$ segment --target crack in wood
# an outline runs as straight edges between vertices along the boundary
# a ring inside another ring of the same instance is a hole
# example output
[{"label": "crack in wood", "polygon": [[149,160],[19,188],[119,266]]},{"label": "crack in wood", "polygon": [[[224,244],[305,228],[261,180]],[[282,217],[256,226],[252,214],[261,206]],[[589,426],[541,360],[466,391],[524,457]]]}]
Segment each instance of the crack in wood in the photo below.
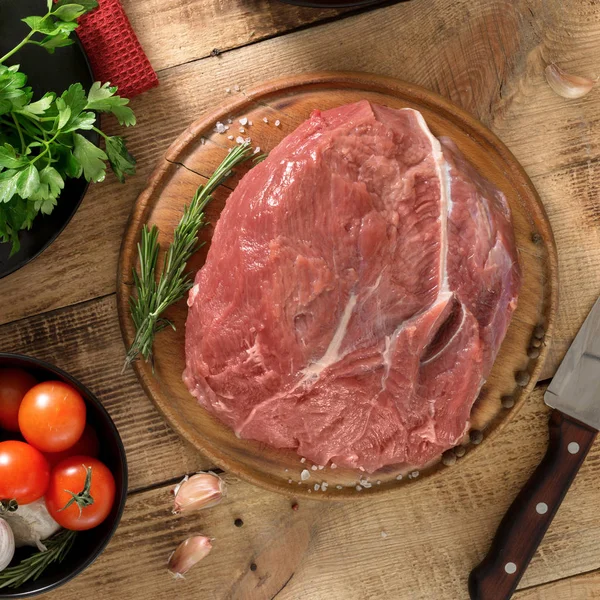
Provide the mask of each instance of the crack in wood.
[{"label": "crack in wood", "polygon": [[271,598],[271,600],[275,600],[275,599],[283,590],[289,583],[293,577],[295,572],[292,572],[292,574],[290,576],[284,583],[281,587]]}]

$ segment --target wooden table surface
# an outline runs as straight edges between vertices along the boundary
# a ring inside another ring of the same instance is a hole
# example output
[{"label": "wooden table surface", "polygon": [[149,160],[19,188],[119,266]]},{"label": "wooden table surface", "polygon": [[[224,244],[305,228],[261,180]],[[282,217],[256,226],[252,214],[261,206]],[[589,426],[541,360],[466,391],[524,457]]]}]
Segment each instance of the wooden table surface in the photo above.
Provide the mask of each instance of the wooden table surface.
[{"label": "wooden table surface", "polygon": [[[364,11],[301,9],[266,0],[124,0],[125,9],[160,79],[160,87],[132,100],[139,126],[127,133],[140,170],[123,187],[112,177],[92,187],[71,224],[40,258],[0,282],[0,349],[41,357],[72,373],[94,391],[109,410],[122,434],[130,464],[130,494],[121,526],[103,556],[80,577],[48,596],[68,600],[93,595],[94,599],[196,599],[361,600],[365,599],[458,600],[466,599],[466,576],[486,551],[500,518],[545,450],[548,412],[542,401],[544,383],[540,383],[520,413],[483,455],[444,476],[376,501],[327,504],[302,501],[294,512],[290,500],[226,476],[230,493],[219,507],[185,517],[170,516],[170,489],[184,474],[214,466],[179,439],[169,428],[143,392],[131,370],[121,374],[124,352],[116,314],[115,280],[120,241],[131,208],[160,155],[190,122],[224,99],[226,88],[244,88],[270,78],[314,70],[359,70],[395,76],[437,91],[476,116],[506,143],[533,179],[549,215],[558,245],[561,282],[560,305],[554,344],[542,378],[549,379],[600,291],[600,90],[578,100],[564,100],[549,90],[542,73],[547,62],[555,62],[572,73],[600,76],[600,2],[593,0],[414,0]],[[596,443],[514,597],[518,600],[579,600],[600,598],[600,453]],[[196,531],[215,537],[213,552],[182,581],[173,581],[166,572],[166,559],[179,542]],[[234,527],[235,518],[243,519],[243,527]]]}]

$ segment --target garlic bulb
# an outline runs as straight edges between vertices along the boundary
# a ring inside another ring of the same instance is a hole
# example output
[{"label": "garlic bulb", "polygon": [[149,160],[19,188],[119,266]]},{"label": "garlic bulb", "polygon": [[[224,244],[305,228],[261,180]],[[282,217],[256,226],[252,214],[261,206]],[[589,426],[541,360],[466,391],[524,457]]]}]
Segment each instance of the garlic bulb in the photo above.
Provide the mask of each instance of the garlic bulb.
[{"label": "garlic bulb", "polygon": [[572,99],[580,98],[588,94],[597,82],[597,79],[592,79],[585,77],[570,74],[561,69],[556,64],[551,64],[546,67],[545,72],[546,79],[552,90],[563,98]]},{"label": "garlic bulb", "polygon": [[52,518],[48,512],[44,499],[42,498],[25,505],[20,505],[15,512],[7,512],[3,517],[9,524],[14,534],[15,544],[17,548],[24,546],[31,546],[36,547],[41,551],[47,550],[42,541],[50,537],[60,529],[60,525]]},{"label": "garlic bulb", "polygon": [[10,563],[15,553],[15,545],[14,536],[11,527],[4,519],[0,518],[0,571],[4,570]]},{"label": "garlic bulb", "polygon": [[219,503],[225,495],[226,490],[224,481],[214,473],[210,472],[201,472],[190,477],[186,476],[178,486],[173,490],[175,495],[173,513],[175,514],[212,507]]},{"label": "garlic bulb", "polygon": [[169,558],[168,567],[169,572],[177,579],[182,578],[187,571],[208,555],[212,548],[211,539],[206,536],[198,535],[187,539],[179,545]]}]

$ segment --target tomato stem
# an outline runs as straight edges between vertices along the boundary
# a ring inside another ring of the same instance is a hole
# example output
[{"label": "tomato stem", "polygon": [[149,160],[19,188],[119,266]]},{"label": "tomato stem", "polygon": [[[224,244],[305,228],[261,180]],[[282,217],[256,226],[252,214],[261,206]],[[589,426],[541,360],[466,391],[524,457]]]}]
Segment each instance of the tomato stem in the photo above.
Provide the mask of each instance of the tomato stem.
[{"label": "tomato stem", "polygon": [[92,478],[92,467],[83,467],[86,468],[86,477],[83,490],[81,492],[77,493],[65,489],[64,491],[72,496],[71,498],[63,508],[59,509],[59,512],[67,509],[73,504],[77,504],[81,517],[82,509],[93,504],[94,500],[90,493]]}]

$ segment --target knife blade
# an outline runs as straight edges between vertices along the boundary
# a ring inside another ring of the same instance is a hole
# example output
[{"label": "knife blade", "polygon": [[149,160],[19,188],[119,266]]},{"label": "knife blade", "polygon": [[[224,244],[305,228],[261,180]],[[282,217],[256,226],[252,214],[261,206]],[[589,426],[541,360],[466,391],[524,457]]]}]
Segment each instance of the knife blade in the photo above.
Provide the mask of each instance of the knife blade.
[{"label": "knife blade", "polygon": [[544,399],[546,404],[600,431],[600,297],[593,307],[564,358],[545,394]]},{"label": "knife blade", "polygon": [[472,570],[469,579],[470,600],[509,600],[539,545],[600,430],[600,297],[594,305],[564,358],[543,399],[553,410],[549,422],[549,444],[545,456],[509,508],[499,526],[488,553],[481,563]]}]

